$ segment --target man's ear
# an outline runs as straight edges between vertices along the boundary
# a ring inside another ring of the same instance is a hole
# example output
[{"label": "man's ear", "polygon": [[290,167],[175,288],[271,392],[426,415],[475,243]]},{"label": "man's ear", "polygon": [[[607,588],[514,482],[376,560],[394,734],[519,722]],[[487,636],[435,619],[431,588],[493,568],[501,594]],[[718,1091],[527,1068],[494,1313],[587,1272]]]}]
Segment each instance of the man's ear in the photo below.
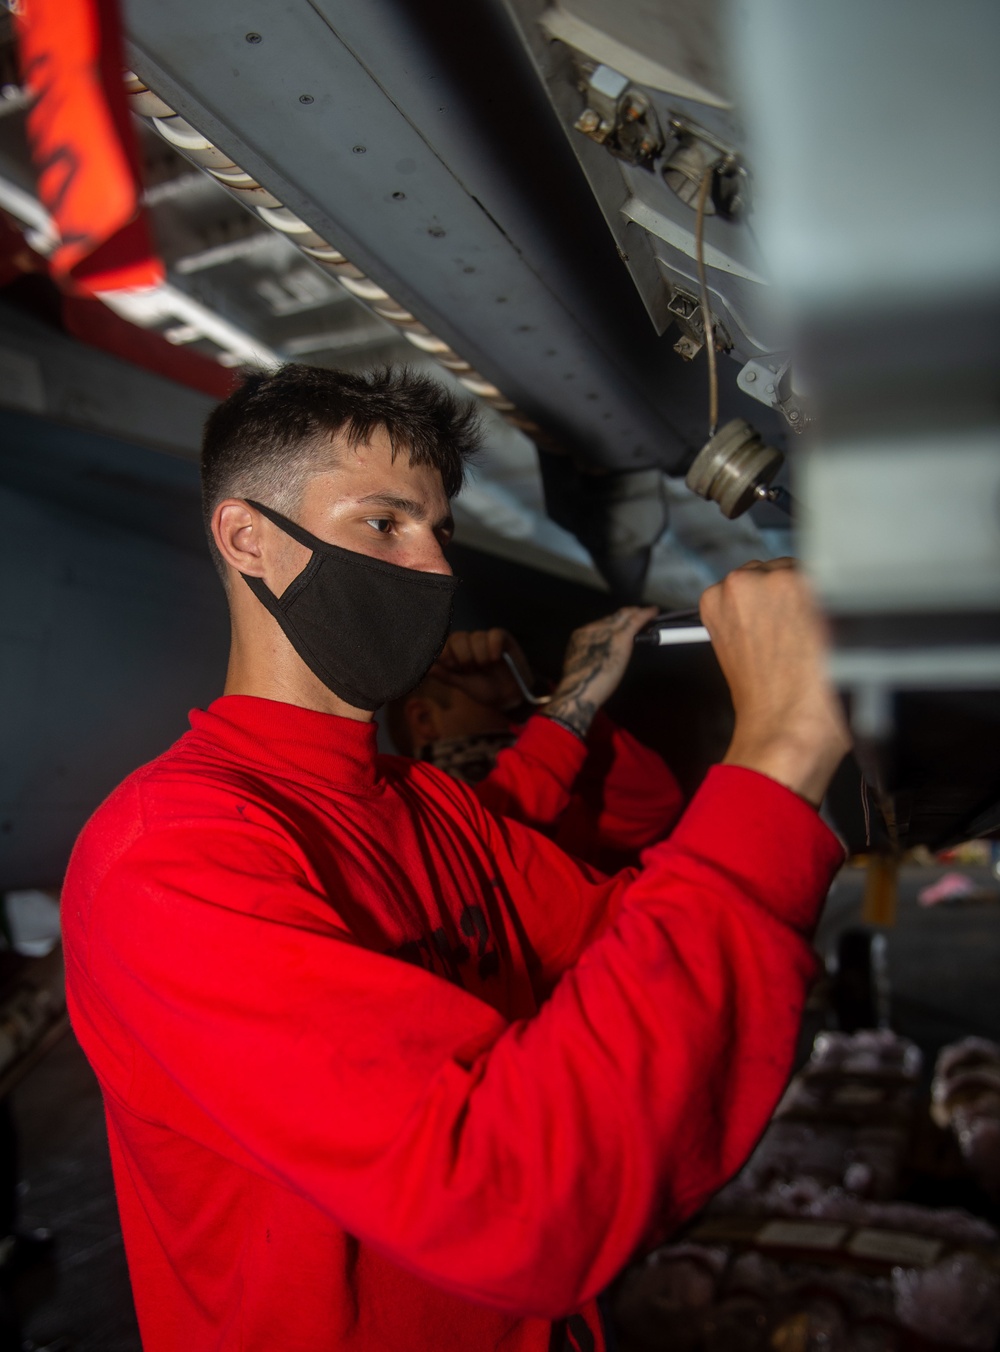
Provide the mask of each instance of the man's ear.
[{"label": "man's ear", "polygon": [[403,715],[416,755],[427,745],[437,740],[441,736],[438,707],[430,700],[422,696],[414,695],[407,699],[403,708]]},{"label": "man's ear", "polygon": [[264,573],[262,554],[263,544],[263,518],[243,500],[230,497],[217,504],[211,519],[211,528],[216,545],[225,563],[239,572],[259,577]]}]

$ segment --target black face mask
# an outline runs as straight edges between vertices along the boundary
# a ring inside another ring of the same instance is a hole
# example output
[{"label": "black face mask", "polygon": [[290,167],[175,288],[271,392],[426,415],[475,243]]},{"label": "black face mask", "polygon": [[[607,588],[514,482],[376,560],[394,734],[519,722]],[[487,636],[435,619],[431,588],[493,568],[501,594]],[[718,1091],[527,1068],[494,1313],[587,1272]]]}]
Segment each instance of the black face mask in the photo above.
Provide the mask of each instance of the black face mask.
[{"label": "black face mask", "polygon": [[279,513],[251,499],[245,500],[292,538],[313,551],[311,560],[278,598],[260,578],[242,574],[249,587],[270,612],[299,656],[326,687],[353,707],[373,712],[388,700],[410,692],[425,675],[443,647],[448,632],[457,578],[400,567],[323,541]]}]

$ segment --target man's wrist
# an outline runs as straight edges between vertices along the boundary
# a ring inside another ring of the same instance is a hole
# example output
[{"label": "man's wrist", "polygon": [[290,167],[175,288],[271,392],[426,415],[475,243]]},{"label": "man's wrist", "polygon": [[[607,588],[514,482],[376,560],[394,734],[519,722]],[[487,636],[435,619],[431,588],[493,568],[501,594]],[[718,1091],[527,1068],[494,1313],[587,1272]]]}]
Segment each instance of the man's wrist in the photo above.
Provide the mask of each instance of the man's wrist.
[{"label": "man's wrist", "polygon": [[582,742],[586,742],[586,733],[581,731],[575,726],[566,721],[558,715],[546,710],[541,712],[541,716],[556,724]]},{"label": "man's wrist", "polygon": [[594,702],[584,698],[581,692],[561,691],[557,688],[550,701],[540,712],[555,721],[580,738],[585,741],[598,707]]},{"label": "man's wrist", "polygon": [[783,785],[817,808],[821,804],[831,780],[845,753],[844,748],[829,741],[787,734],[769,737],[741,735],[738,728],[722,763],[755,770]]}]

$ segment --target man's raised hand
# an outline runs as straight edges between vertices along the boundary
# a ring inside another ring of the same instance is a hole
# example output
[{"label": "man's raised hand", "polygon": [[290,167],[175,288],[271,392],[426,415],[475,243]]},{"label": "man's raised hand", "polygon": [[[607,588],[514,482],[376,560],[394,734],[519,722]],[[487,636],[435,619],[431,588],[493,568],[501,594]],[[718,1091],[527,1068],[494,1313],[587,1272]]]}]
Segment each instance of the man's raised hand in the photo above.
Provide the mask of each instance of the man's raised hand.
[{"label": "man's raised hand", "polygon": [[636,633],[657,614],[657,608],[629,606],[574,631],[569,641],[561,679],[544,713],[566,724],[581,737],[586,735],[597,709],[603,705],[620,683],[631,657]]},{"label": "man's raised hand", "polygon": [[827,676],[828,630],[808,584],[788,558],[738,568],[701,596],[700,613],[731,691],[736,717],[734,735],[723,763],[744,766],[765,773],[819,806],[835,770],[852,745],[841,706]]}]

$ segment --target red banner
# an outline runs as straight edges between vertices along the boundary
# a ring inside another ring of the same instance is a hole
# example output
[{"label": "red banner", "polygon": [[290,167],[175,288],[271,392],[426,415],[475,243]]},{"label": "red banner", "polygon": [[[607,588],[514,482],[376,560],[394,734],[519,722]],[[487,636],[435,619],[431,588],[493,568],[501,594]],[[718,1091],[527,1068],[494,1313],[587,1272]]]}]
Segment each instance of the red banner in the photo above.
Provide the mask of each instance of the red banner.
[{"label": "red banner", "polygon": [[40,199],[58,226],[61,242],[49,260],[53,277],[61,285],[78,293],[156,285],[164,276],[142,209],[138,155],[123,88],[124,54],[116,0],[21,0],[18,21],[23,78],[36,98],[28,116],[28,133],[37,170]]}]

